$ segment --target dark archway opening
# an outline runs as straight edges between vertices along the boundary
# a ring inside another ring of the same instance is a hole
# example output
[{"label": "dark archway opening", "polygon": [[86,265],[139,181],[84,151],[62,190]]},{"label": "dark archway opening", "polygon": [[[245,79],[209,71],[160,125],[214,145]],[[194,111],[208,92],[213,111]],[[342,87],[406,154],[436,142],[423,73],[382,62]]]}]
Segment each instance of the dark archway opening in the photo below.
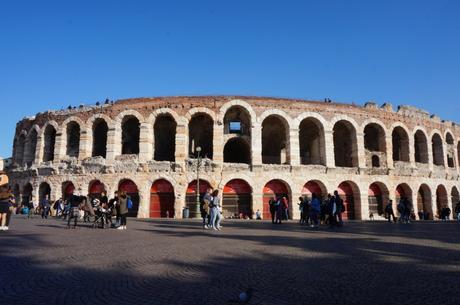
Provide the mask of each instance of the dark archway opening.
[{"label": "dark archway opening", "polygon": [[175,147],[176,129],[177,125],[173,117],[169,115],[161,115],[156,118],[154,126],[154,160],[159,161],[166,161],[175,162]]},{"label": "dark archway opening", "polygon": [[75,122],[70,122],[67,126],[67,141],[66,154],[70,157],[74,157],[78,158],[79,154],[80,140],[80,125]]},{"label": "dark archway opening", "polygon": [[101,119],[98,119],[94,122],[93,127],[93,144],[92,157],[96,157],[100,156],[101,157],[106,158],[107,148],[107,140],[108,126],[105,120]]},{"label": "dark archway opening", "polygon": [[343,121],[339,121],[334,125],[333,132],[335,163],[336,167],[358,167],[357,156],[357,151],[356,132],[353,126],[349,122]]},{"label": "dark archway opening", "polygon": [[439,166],[444,166],[444,159],[443,146],[442,139],[439,134],[434,134],[432,138],[432,145],[433,161],[434,165]]},{"label": "dark archway opening", "polygon": [[392,133],[393,158],[393,161],[399,161],[408,162],[410,161],[409,156],[409,140],[408,136],[406,132],[403,128],[398,126],[399,127],[395,127]]},{"label": "dark archway opening", "polygon": [[54,127],[50,125],[48,125],[45,130],[44,135],[44,147],[43,160],[44,162],[53,161],[54,159],[55,147],[56,135],[56,131]]},{"label": "dark archway opening", "polygon": [[200,113],[193,116],[189,123],[189,155],[193,158],[197,158],[198,154],[196,150],[197,146],[201,148],[200,156],[211,159],[213,158],[213,120],[209,115]]},{"label": "dark archway opening", "polygon": [[428,148],[427,139],[424,133],[420,130],[419,130],[415,133],[414,138],[415,159],[415,162],[428,164],[427,163],[429,162],[428,155]]},{"label": "dark archway opening", "polygon": [[140,129],[140,125],[139,120],[135,117],[129,116],[124,119],[122,125],[122,155],[135,155],[139,154]]},{"label": "dark archway opening", "polygon": [[299,129],[299,136],[300,152],[301,164],[307,165],[310,164],[316,164],[325,165],[325,159],[324,155],[325,151],[324,136],[324,130],[320,122],[312,118],[308,118],[303,120],[300,124]]},{"label": "dark archway opening", "polygon": [[224,147],[224,162],[229,163],[241,163],[250,164],[251,160],[251,155],[249,145],[243,138],[233,138],[227,141]]},{"label": "dark archway opening", "polygon": [[262,163],[267,164],[288,164],[288,157],[289,153],[287,148],[288,146],[287,141],[288,135],[288,131],[287,124],[282,121],[282,119],[273,115],[268,117],[263,121],[262,126]]},{"label": "dark archway opening", "polygon": [[25,153],[25,162],[29,167],[33,162],[34,164],[35,159],[38,135],[36,130],[33,128],[30,132],[27,138]]}]

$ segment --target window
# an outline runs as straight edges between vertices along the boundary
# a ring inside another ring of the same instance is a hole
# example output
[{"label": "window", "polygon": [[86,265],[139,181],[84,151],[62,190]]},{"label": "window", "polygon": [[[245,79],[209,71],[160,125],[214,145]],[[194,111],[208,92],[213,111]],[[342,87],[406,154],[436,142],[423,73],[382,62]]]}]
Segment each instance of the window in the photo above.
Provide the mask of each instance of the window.
[{"label": "window", "polygon": [[237,121],[231,121],[229,124],[229,132],[232,133],[242,133],[242,127],[241,122]]}]

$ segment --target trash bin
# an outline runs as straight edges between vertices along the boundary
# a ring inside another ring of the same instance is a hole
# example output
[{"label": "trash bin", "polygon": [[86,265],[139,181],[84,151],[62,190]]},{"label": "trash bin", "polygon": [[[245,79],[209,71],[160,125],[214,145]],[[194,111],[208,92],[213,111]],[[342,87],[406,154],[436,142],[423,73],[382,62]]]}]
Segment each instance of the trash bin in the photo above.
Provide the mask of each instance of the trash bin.
[{"label": "trash bin", "polygon": [[182,218],[184,219],[188,219],[189,217],[189,209],[188,207],[184,207],[183,210]]}]

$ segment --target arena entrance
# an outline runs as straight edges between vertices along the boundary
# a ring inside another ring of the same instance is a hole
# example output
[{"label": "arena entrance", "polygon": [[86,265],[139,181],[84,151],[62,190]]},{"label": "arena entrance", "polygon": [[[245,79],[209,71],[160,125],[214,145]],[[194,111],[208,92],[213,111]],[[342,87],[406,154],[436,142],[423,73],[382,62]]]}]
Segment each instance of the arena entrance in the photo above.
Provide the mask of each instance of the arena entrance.
[{"label": "arena entrance", "polygon": [[289,195],[289,191],[286,184],[283,181],[279,180],[271,180],[264,186],[263,193],[263,219],[271,219],[270,209],[269,202],[271,199],[275,199],[280,196],[287,196],[289,202],[290,198]]},{"label": "arena entrance", "polygon": [[99,181],[100,180],[96,180],[91,183],[90,182],[89,192],[89,196],[94,199],[95,198],[99,199],[102,197],[102,193],[105,192],[105,188],[104,184]]},{"label": "arena entrance", "polygon": [[339,195],[343,201],[345,209],[344,213],[342,215],[342,219],[347,220],[354,220],[355,218],[355,198],[352,185],[348,182],[342,182],[338,187],[337,191]]},{"label": "arena entrance", "polygon": [[368,191],[368,198],[369,214],[375,216],[380,215],[380,216],[384,215],[384,204],[388,201],[389,197],[388,191],[384,185],[380,183],[375,182],[370,185]]},{"label": "arena entrance", "polygon": [[307,198],[309,200],[313,199],[312,198],[312,193],[316,194],[321,201],[326,197],[326,189],[324,185],[321,182],[312,180],[312,181],[307,182],[303,187],[301,192],[302,196]]},{"label": "arena entrance", "polygon": [[161,180],[157,180],[152,184],[150,194],[150,207],[149,218],[173,218],[175,214],[174,204],[175,200],[174,189],[170,182],[164,179],[159,179]]},{"label": "arena entrance", "polygon": [[[190,217],[195,217],[200,219],[201,215],[196,215],[195,211],[196,203],[196,191],[197,181],[195,180],[191,182],[190,182],[187,188],[186,195],[186,205],[188,208],[190,213]],[[204,180],[200,179],[199,181],[200,187],[199,185],[199,190],[200,204],[202,201],[202,199],[205,194],[207,189],[212,187],[211,186],[206,180]]]},{"label": "arena entrance", "polygon": [[70,196],[74,194],[75,188],[74,184],[71,182],[64,182],[62,186],[62,192],[63,196],[62,198],[63,200],[67,200],[71,197]]},{"label": "arena entrance", "polygon": [[133,208],[129,210],[128,216],[131,217],[137,217],[139,206],[140,199],[137,185],[132,181],[130,180],[122,180],[119,184],[118,190],[119,192],[124,191],[131,199],[133,204]]},{"label": "arena entrance", "polygon": [[247,182],[241,179],[235,179],[230,181],[224,186],[223,193],[223,202],[222,200],[223,214],[224,218],[234,218],[245,219],[250,218],[251,220],[253,216],[252,205],[252,194],[251,188]]}]

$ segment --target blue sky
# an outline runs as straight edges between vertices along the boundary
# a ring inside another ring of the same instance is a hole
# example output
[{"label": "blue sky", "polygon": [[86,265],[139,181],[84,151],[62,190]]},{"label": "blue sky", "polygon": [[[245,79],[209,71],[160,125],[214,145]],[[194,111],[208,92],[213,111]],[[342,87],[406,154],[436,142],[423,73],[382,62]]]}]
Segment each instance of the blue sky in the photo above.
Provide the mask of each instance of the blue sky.
[{"label": "blue sky", "polygon": [[460,122],[460,1],[352,1],[241,1],[237,0],[219,1],[42,1],[1,0],[0,5],[0,103],[2,107],[3,131],[0,141],[0,156],[10,156],[16,122],[25,116],[49,109],[59,109],[69,105],[92,104],[99,100],[149,96],[230,94],[321,99],[328,97],[336,101],[363,103],[371,99],[379,103],[390,101],[393,105],[404,104],[414,105],[447,119]]}]

